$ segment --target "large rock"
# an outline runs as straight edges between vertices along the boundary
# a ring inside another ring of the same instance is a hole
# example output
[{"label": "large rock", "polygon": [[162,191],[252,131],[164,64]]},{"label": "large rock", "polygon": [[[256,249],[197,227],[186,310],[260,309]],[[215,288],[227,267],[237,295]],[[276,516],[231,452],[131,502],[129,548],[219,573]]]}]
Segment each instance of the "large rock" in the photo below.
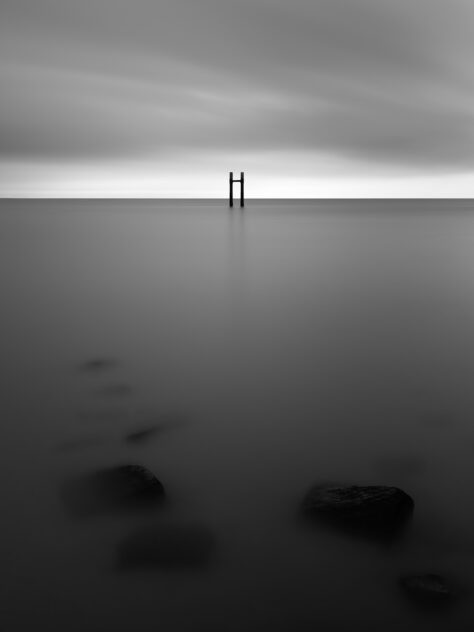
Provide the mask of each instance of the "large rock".
[{"label": "large rock", "polygon": [[351,531],[369,535],[390,535],[396,533],[413,511],[414,503],[410,496],[397,487],[379,486],[343,486],[336,484],[320,484],[312,487],[306,495],[303,502],[303,511],[306,516]]},{"label": "large rock", "polygon": [[446,579],[438,574],[427,573],[425,574],[403,576],[400,580],[400,586],[408,597],[421,605],[440,605],[449,603],[453,596],[453,591],[450,585]]},{"label": "large rock", "polygon": [[205,566],[210,560],[215,544],[214,536],[208,528],[198,525],[151,525],[133,531],[119,543],[117,552],[118,556],[118,565],[121,570],[142,569],[164,569],[195,568]]},{"label": "large rock", "polygon": [[68,482],[63,488],[63,498],[66,504],[73,513],[83,515],[117,511],[126,511],[143,508],[156,508],[165,497],[165,491],[162,484],[151,471],[141,465],[123,465],[115,467],[103,469]]}]

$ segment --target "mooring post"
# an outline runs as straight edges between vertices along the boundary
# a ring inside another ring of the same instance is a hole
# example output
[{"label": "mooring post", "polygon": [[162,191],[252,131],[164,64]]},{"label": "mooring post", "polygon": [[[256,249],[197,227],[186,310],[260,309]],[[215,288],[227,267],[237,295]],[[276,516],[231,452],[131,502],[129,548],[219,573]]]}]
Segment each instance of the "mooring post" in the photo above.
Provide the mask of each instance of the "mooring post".
[{"label": "mooring post", "polygon": [[240,196],[240,207],[244,207],[244,172],[241,172],[241,176],[240,179],[233,179],[233,172],[229,172],[229,206],[233,208],[233,183],[238,181],[241,185]]}]

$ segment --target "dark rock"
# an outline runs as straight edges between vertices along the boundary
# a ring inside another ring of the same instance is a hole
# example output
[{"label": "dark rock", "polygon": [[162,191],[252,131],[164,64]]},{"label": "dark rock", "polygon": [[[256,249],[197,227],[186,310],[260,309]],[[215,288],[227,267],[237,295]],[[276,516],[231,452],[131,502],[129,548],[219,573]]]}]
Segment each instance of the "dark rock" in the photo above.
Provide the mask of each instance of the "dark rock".
[{"label": "dark rock", "polygon": [[112,369],[117,365],[117,361],[112,358],[99,357],[97,358],[93,358],[83,363],[80,367],[82,371],[92,373],[98,373],[106,371]]},{"label": "dark rock", "polygon": [[153,525],[138,529],[129,534],[119,543],[117,552],[119,568],[124,570],[135,569],[163,569],[196,568],[204,566],[209,562],[215,546],[215,537],[208,528],[197,525]]},{"label": "dark rock", "polygon": [[181,416],[164,415],[148,425],[127,434],[124,438],[125,442],[137,444],[143,443],[167,432],[175,428],[180,427],[185,421]]},{"label": "dark rock", "polygon": [[404,576],[400,580],[400,585],[407,596],[418,603],[427,605],[446,604],[452,600],[453,594],[453,590],[445,578],[439,575],[430,573]]},{"label": "dark rock", "polygon": [[161,433],[162,429],[160,426],[156,425],[138,430],[130,433],[125,436],[125,441],[131,443],[138,443],[145,442],[152,438]]},{"label": "dark rock", "polygon": [[361,534],[387,536],[395,534],[405,522],[413,511],[414,503],[410,496],[397,487],[379,486],[343,486],[335,484],[320,484],[312,487],[304,498],[302,510],[306,516],[353,532],[360,532]]},{"label": "dark rock", "polygon": [[136,509],[152,509],[158,507],[166,495],[162,483],[147,469],[139,465],[124,465],[98,471],[67,483],[63,488],[63,498],[68,508],[76,515],[90,515],[118,511],[128,511]]}]

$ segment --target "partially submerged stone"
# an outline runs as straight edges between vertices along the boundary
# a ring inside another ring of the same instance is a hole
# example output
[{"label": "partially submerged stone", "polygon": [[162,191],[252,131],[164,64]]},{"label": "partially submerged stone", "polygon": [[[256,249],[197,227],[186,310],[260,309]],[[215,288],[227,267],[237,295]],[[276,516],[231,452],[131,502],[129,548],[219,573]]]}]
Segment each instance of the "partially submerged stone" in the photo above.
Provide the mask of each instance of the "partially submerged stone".
[{"label": "partially submerged stone", "polygon": [[187,422],[182,416],[174,415],[163,415],[158,417],[154,420],[125,435],[124,439],[127,443],[136,444],[144,443],[183,425]]},{"label": "partially submerged stone", "polygon": [[125,436],[125,441],[129,443],[144,443],[160,434],[163,430],[158,424],[153,426],[149,426],[129,433]]},{"label": "partially submerged stone", "polygon": [[143,508],[155,508],[165,498],[165,491],[162,484],[151,471],[141,465],[123,465],[97,471],[69,482],[63,487],[63,498],[68,508],[77,515],[88,515],[119,511],[126,511]]},{"label": "partially submerged stone", "polygon": [[115,359],[107,357],[95,357],[97,358],[92,358],[84,362],[80,367],[82,371],[90,373],[100,373],[112,369],[117,365],[117,361]]},{"label": "partially submerged stone", "polygon": [[208,565],[215,547],[215,539],[213,533],[206,527],[199,525],[162,525],[158,524],[140,528],[132,532],[120,542],[117,549],[118,565],[121,570],[146,569],[168,570],[172,569],[199,568]]},{"label": "partially submerged stone", "polygon": [[404,524],[413,511],[414,503],[411,497],[399,488],[379,485],[368,486],[328,484],[320,484],[312,487],[306,495],[303,501],[303,512],[307,517],[351,531],[369,535],[392,535]]},{"label": "partially submerged stone", "polygon": [[445,578],[441,575],[430,573],[426,573],[420,574],[406,575],[400,579],[400,585],[407,596],[421,605],[425,605],[447,604],[453,599],[453,589]]}]

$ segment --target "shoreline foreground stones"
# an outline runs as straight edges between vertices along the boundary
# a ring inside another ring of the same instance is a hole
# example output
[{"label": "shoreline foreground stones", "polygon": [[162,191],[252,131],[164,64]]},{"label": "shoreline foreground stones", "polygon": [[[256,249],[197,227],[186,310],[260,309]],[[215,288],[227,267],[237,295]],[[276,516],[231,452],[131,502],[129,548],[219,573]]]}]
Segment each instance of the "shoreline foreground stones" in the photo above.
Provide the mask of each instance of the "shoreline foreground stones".
[{"label": "shoreline foreground stones", "polygon": [[68,482],[63,488],[63,498],[67,507],[75,514],[84,516],[117,511],[126,511],[145,508],[150,509],[157,507],[165,498],[165,491],[162,484],[151,471],[140,465],[122,465],[99,470]]},{"label": "shoreline foreground stones", "polygon": [[119,544],[117,550],[118,570],[132,570],[147,569],[166,570],[188,568],[200,568],[208,564],[215,547],[215,539],[213,533],[206,527],[199,525],[166,525],[158,524],[139,528],[126,536]]},{"label": "shoreline foreground stones", "polygon": [[406,575],[400,578],[399,584],[406,596],[419,605],[430,606],[446,605],[451,602],[454,595],[453,590],[449,583],[443,576],[433,573]]},{"label": "shoreline foreground stones", "polygon": [[318,484],[311,487],[304,498],[302,506],[303,513],[306,517],[353,533],[375,537],[380,536],[393,537],[406,522],[413,512],[414,504],[413,500],[407,493],[396,487],[378,485],[362,486],[354,485],[346,486],[338,484]]}]

